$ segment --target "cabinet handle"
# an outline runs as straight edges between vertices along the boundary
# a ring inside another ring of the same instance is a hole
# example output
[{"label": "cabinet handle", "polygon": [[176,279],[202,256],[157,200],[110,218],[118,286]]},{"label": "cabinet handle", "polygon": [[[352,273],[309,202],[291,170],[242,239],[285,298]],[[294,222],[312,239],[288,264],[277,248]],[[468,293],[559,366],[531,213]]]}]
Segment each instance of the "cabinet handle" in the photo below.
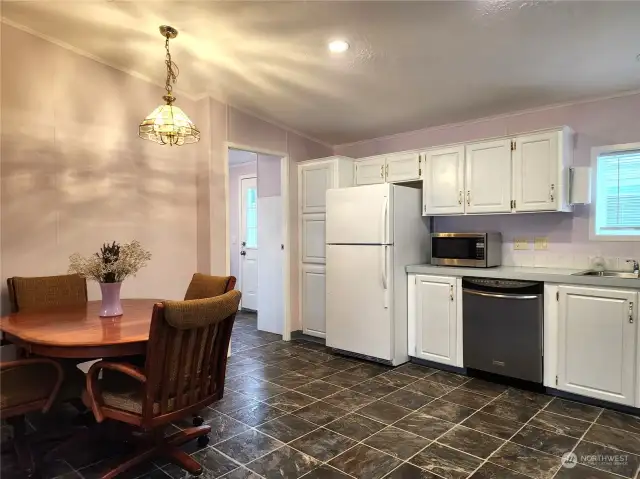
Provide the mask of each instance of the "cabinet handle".
[{"label": "cabinet handle", "polygon": [[629,323],[633,324],[634,321],[633,316],[633,307],[634,303],[632,302],[630,302],[629,305]]},{"label": "cabinet handle", "polygon": [[388,177],[389,173],[388,174],[389,165],[387,164],[385,168],[385,177]]},{"label": "cabinet handle", "polygon": [[454,301],[454,289],[453,285],[450,285],[450,300],[453,301]]},{"label": "cabinet handle", "polygon": [[554,194],[555,186],[556,185],[552,184],[550,186],[550,201],[554,202]]},{"label": "cabinet handle", "polygon": [[381,165],[380,177],[383,178],[384,178],[384,165]]},{"label": "cabinet handle", "polygon": [[462,205],[462,198],[463,194],[462,190],[459,191],[458,200],[458,204],[461,205]]},{"label": "cabinet handle", "polygon": [[470,190],[467,190],[467,194],[466,197],[467,201],[467,205],[470,206]]}]

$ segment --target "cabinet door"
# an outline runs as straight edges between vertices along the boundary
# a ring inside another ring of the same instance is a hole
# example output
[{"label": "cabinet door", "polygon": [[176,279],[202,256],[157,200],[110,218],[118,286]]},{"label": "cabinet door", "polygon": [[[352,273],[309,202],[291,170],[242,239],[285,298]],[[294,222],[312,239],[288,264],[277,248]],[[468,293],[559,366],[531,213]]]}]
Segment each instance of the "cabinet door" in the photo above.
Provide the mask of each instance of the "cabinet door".
[{"label": "cabinet door", "polygon": [[465,177],[466,191],[465,200],[467,213],[495,213],[511,211],[511,140],[506,139],[466,145],[466,166]]},{"label": "cabinet door", "polygon": [[388,156],[386,159],[385,176],[387,182],[400,182],[420,179],[421,167],[421,157],[419,153],[404,153]]},{"label": "cabinet door", "polygon": [[428,151],[425,155],[425,174],[423,180],[423,213],[430,215],[449,214],[459,214],[464,213],[464,146]]},{"label": "cabinet door", "polygon": [[385,181],[384,175],[385,161],[385,157],[377,157],[369,159],[355,162],[355,184],[358,186],[363,185],[384,183]]},{"label": "cabinet door", "polygon": [[558,377],[558,389],[590,397],[633,406],[635,399],[634,389],[637,365],[636,361],[637,345],[637,293],[633,291],[580,287],[561,286],[559,290]]},{"label": "cabinet door", "polygon": [[514,192],[515,208],[517,212],[534,211],[553,211],[557,209],[560,174],[559,169],[559,132],[549,132],[539,134],[522,136],[515,138],[515,149],[513,153],[514,181]]},{"label": "cabinet door", "polygon": [[416,279],[416,324],[417,328],[416,341],[416,356],[423,359],[445,364],[456,365],[457,361],[457,335],[456,296],[456,285],[455,278],[437,277],[418,275]]},{"label": "cabinet door", "polygon": [[313,336],[324,338],[326,331],[326,317],[325,313],[326,291],[325,270],[325,266],[309,265],[302,265],[301,293],[301,319],[304,333]]},{"label": "cabinet door", "polygon": [[299,172],[299,193],[301,213],[322,213],[326,212],[326,200],[325,198],[326,190],[333,187],[333,180],[334,164],[331,162],[321,162],[312,164],[301,165]]},{"label": "cabinet door", "polygon": [[317,263],[324,264],[326,256],[325,249],[325,214],[303,214],[301,224],[301,261],[304,263]]}]

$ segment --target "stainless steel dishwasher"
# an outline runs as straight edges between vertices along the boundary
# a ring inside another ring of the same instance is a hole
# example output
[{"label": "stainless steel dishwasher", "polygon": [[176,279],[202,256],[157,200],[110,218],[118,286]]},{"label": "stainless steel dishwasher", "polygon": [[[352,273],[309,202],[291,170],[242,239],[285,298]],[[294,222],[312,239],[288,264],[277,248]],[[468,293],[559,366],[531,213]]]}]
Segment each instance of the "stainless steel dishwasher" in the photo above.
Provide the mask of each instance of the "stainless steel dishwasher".
[{"label": "stainless steel dishwasher", "polygon": [[500,279],[466,277],[462,279],[463,293],[463,346],[464,366],[470,368],[542,384],[543,376],[543,283]]}]

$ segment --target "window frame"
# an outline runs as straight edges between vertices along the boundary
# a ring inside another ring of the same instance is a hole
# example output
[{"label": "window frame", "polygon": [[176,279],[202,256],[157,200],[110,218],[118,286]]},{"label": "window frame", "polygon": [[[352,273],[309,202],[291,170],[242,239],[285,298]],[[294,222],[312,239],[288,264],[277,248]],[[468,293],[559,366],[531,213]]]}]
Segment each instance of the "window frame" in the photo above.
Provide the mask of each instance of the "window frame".
[{"label": "window frame", "polygon": [[611,145],[605,145],[591,148],[591,166],[592,170],[591,181],[591,194],[589,230],[589,239],[597,241],[621,242],[630,241],[640,242],[640,233],[637,235],[608,235],[598,234],[596,230],[597,185],[598,177],[598,157],[603,154],[608,153],[615,153],[632,150],[640,150],[640,142],[635,143],[631,143]]}]

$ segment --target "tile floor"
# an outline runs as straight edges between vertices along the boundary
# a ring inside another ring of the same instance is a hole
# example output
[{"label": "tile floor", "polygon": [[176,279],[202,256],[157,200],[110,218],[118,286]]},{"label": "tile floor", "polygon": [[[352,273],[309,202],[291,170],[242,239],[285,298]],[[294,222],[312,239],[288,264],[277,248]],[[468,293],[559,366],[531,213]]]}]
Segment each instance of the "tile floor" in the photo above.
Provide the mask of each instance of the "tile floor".
[{"label": "tile floor", "polygon": [[[278,335],[257,331],[255,315],[238,315],[232,342],[233,355],[229,360],[224,398],[202,414],[213,429],[209,447],[199,450],[194,442],[185,447],[205,468],[204,478],[251,479],[266,478],[357,479],[460,479],[470,477],[476,479],[591,479],[638,478],[640,471],[640,418],[411,364],[393,368],[332,355],[323,345],[303,341],[283,342]],[[92,479],[123,450],[87,447],[49,464],[45,477]],[[184,471],[162,461],[147,464],[123,476],[127,478],[187,478]],[[29,419],[35,430],[69,421],[70,410],[61,410],[57,414]],[[11,456],[2,455],[2,479],[17,477]],[[560,457],[573,450],[577,463],[563,468]],[[187,422],[174,427],[188,427]]]}]

